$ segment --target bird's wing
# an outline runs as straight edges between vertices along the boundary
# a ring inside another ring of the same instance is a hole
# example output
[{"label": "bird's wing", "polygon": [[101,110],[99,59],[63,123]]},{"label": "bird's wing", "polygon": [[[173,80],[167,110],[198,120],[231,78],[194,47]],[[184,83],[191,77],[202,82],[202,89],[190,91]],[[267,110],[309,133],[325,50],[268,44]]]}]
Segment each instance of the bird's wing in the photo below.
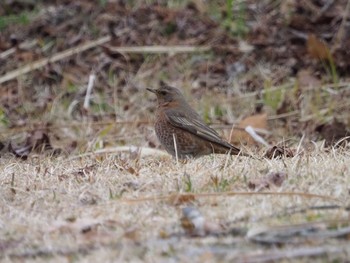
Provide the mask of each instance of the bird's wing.
[{"label": "bird's wing", "polygon": [[187,117],[184,113],[168,110],[166,112],[166,116],[169,122],[174,126],[180,128],[189,132],[197,136],[207,140],[213,143],[215,143],[229,149],[235,149],[239,151],[240,150],[229,143],[223,140],[215,130],[209,127],[200,119]]}]

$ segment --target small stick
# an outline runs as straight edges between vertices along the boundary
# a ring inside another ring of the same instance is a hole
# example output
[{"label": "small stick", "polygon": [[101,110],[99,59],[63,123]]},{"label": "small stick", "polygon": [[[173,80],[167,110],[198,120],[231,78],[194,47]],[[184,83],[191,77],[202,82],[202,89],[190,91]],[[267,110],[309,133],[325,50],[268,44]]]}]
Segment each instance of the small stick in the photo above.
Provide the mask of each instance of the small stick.
[{"label": "small stick", "polygon": [[101,38],[94,41],[87,42],[80,45],[66,50],[58,53],[53,56],[48,58],[44,58],[32,63],[28,64],[9,72],[3,76],[0,77],[0,84],[16,78],[20,76],[35,70],[43,67],[50,63],[53,63],[82,52],[97,46],[101,45],[110,41],[112,37],[108,36],[106,36]]},{"label": "small stick", "polygon": [[[82,52],[97,46],[103,45],[111,40],[111,36],[106,36],[96,40],[85,43],[76,47],[71,48],[61,52],[49,58],[44,58],[9,72],[3,76],[0,77],[0,84],[16,78],[20,76],[35,70],[43,67],[50,63],[53,63],[68,57]],[[141,46],[137,47],[106,47],[110,50],[114,52],[125,53],[153,53],[157,54],[162,53],[167,53],[170,55],[178,53],[182,53],[203,52],[208,51],[212,48],[209,46]]]},{"label": "small stick", "polygon": [[265,146],[270,147],[270,146],[262,137],[257,134],[253,127],[249,125],[249,126],[246,127],[245,130],[255,141],[260,143],[264,145]]},{"label": "small stick", "polygon": [[94,83],[96,76],[95,74],[90,74],[89,79],[88,85],[85,98],[83,108],[84,106],[84,109],[88,110],[90,102],[91,95]]},{"label": "small stick", "polygon": [[146,46],[124,47],[108,47],[106,48],[113,52],[124,53],[156,53],[154,54],[166,53],[170,54],[170,55],[178,53],[186,53],[201,52],[205,52],[210,50],[212,48],[209,46],[164,46],[157,45],[153,46]]},{"label": "small stick", "polygon": [[[197,198],[222,197],[245,196],[253,197],[254,196],[263,196],[261,195],[269,196],[267,195],[276,196],[287,196],[291,197],[298,196],[304,198],[317,198],[326,200],[330,200],[339,202],[339,199],[331,196],[316,194],[300,192],[241,192],[229,191],[231,192],[213,193],[202,193],[190,194]],[[174,196],[172,195],[165,195],[161,196],[153,196],[143,197],[132,199],[119,199],[118,202],[136,203],[148,201],[157,201],[168,200]],[[179,196],[183,195],[187,194],[179,194]]]},{"label": "small stick", "polygon": [[176,138],[174,132],[173,134],[173,138],[175,151],[176,161],[177,164],[179,164],[178,154],[177,147]]}]

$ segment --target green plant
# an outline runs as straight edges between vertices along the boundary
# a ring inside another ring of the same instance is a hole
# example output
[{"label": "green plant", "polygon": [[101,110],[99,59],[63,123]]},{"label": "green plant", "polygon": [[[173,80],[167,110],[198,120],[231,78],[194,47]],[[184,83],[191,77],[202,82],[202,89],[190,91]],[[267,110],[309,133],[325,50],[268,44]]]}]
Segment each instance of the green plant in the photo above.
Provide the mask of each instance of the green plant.
[{"label": "green plant", "polygon": [[9,26],[9,25],[16,24],[20,24],[24,25],[29,23],[30,21],[29,16],[31,15],[27,12],[24,12],[17,15],[13,14],[5,16],[0,16],[0,30],[2,30]]},{"label": "green plant", "polygon": [[225,178],[221,177],[219,177],[215,175],[216,176],[211,176],[211,180],[213,184],[214,188],[216,192],[223,192],[227,191],[228,187],[230,184],[229,180]]},{"label": "green plant", "polygon": [[[247,27],[245,19],[246,13],[246,9],[245,2],[243,1],[227,0],[226,3],[226,17],[223,22],[223,26],[230,32],[234,35],[240,37],[244,37],[248,31],[248,27]],[[234,7],[237,6],[237,12],[234,12]]]},{"label": "green plant", "polygon": [[165,36],[169,36],[174,33],[176,32],[177,28],[175,23],[173,22],[169,22],[165,24],[163,29],[163,33]]},{"label": "green plant", "polygon": [[7,127],[9,125],[9,121],[3,109],[1,107],[0,110],[0,123]]},{"label": "green plant", "polygon": [[185,192],[193,192],[193,186],[190,175],[185,172],[183,178],[183,179],[185,186]]},{"label": "green plant", "polygon": [[322,60],[323,67],[324,65],[325,70],[331,77],[334,84],[340,83],[339,82],[339,77],[337,72],[335,63],[333,57],[329,51],[327,58],[328,59]]},{"label": "green plant", "polygon": [[220,105],[216,105],[214,109],[215,118],[216,117],[222,117],[226,114],[224,114],[224,110]]},{"label": "green plant", "polygon": [[266,80],[264,84],[264,94],[263,98],[264,104],[270,107],[274,110],[278,110],[277,109],[281,102],[283,98],[283,93],[282,89],[276,89],[272,90],[271,85],[272,87],[271,82],[270,80]]},{"label": "green plant", "polygon": [[108,1],[106,0],[99,0],[99,5],[104,8],[106,5]]}]

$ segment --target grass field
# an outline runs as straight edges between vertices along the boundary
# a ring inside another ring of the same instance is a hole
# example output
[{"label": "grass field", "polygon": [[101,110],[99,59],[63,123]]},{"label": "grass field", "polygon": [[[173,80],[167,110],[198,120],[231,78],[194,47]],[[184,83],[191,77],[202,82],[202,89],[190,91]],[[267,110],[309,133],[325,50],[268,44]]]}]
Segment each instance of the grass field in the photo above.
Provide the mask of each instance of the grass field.
[{"label": "grass field", "polygon": [[[349,224],[350,157],[348,152],[334,151],[326,153],[319,149],[293,158],[279,160],[255,159],[243,157],[209,156],[179,164],[167,156],[153,154],[144,156],[133,153],[93,155],[82,157],[51,157],[33,156],[25,162],[11,157],[0,158],[1,189],[0,202],[0,245],[2,262],[45,262],[49,260],[53,262],[203,262],[221,261],[242,262],[262,262],[289,258],[307,263],[313,254],[315,262],[344,262],[350,257]],[[182,210],[186,206],[201,213],[200,217],[209,224],[197,232],[189,231],[182,223]],[[249,190],[248,183],[265,177],[270,172],[284,173],[286,177],[281,186],[270,185],[266,188],[255,191]]]}]

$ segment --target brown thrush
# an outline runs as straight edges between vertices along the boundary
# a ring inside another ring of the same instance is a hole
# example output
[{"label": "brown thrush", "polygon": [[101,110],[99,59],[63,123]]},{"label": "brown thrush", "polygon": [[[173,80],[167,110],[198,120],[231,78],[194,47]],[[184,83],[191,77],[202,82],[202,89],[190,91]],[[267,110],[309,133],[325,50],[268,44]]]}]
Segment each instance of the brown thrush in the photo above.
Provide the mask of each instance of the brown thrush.
[{"label": "brown thrush", "polygon": [[180,159],[185,159],[192,156],[194,158],[214,153],[219,154],[244,155],[250,156],[242,153],[240,149],[223,140],[215,130],[206,125],[199,115],[195,112],[187,102],[181,92],[176,88],[164,84],[163,83],[159,89],[153,89],[147,88],[147,90],[157,95],[158,105],[155,123],[155,129],[157,137],[162,145],[169,154]]}]

